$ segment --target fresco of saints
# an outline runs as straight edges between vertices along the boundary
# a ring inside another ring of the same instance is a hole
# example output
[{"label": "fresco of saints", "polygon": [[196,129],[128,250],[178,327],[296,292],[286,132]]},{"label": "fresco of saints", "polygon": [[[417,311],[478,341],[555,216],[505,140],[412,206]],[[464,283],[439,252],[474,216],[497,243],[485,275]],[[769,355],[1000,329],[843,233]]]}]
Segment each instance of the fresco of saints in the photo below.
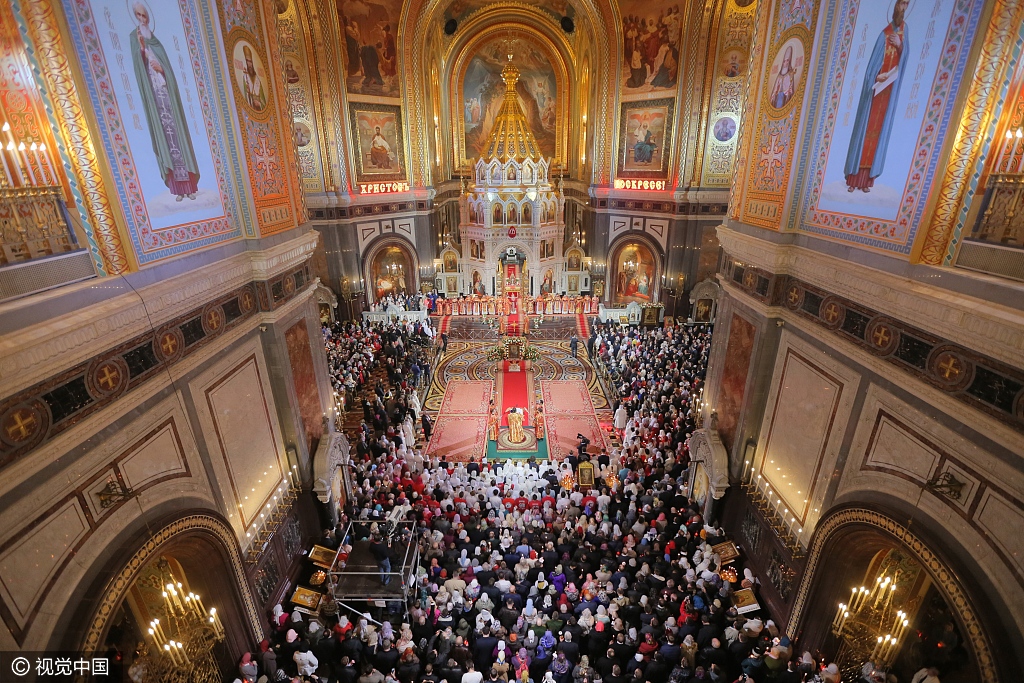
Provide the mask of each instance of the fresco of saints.
[{"label": "fresco of saints", "polygon": [[370,157],[371,163],[374,167],[379,168],[386,169],[391,167],[391,148],[389,144],[383,136],[380,127],[376,125],[374,134],[370,142]]},{"label": "fresco of saints", "polygon": [[858,189],[867,193],[883,170],[888,142],[896,118],[897,100],[909,57],[908,31],[904,20],[909,0],[896,0],[892,13],[891,21],[879,34],[868,61],[844,169],[848,193]]},{"label": "fresco of saints", "polygon": [[263,82],[256,70],[251,49],[247,46],[243,46],[243,53],[245,61],[245,69],[243,79],[243,87],[247,102],[251,108],[258,112],[262,112],[265,108],[267,104],[267,98]]},{"label": "fresco of saints", "polygon": [[131,56],[156,159],[163,182],[179,203],[185,197],[195,200],[200,174],[171,62],[164,47],[150,27],[151,18],[147,6],[139,1],[131,7],[138,27],[130,33]]},{"label": "fresco of saints", "polygon": [[634,133],[635,142],[634,145],[634,161],[639,164],[651,164],[654,152],[657,147],[653,134],[650,130],[648,121],[645,117]]},{"label": "fresco of saints", "polygon": [[792,65],[793,50],[792,46],[787,46],[785,50],[781,66],[779,72],[776,77],[770,100],[773,107],[777,108],[782,108],[792,97],[795,91],[796,79],[797,74]]}]

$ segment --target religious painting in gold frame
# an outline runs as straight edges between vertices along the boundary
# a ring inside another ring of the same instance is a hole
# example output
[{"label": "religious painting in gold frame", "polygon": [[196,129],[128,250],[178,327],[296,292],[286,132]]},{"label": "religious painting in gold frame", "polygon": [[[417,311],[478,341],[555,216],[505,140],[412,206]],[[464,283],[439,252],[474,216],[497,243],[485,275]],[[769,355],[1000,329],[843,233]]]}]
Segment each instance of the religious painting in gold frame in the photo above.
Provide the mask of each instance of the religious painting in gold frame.
[{"label": "religious painting in gold frame", "polygon": [[577,472],[579,486],[589,488],[594,486],[595,482],[594,465],[589,462],[582,462],[578,465]]},{"label": "religious painting in gold frame", "polygon": [[309,554],[310,560],[316,565],[330,570],[337,556],[336,551],[326,547],[315,544]]},{"label": "religious painting in gold frame", "polygon": [[389,295],[400,295],[412,290],[411,278],[413,270],[411,257],[405,248],[397,245],[390,245],[382,248],[374,256],[370,266],[370,274],[373,287],[375,300],[380,300]]},{"label": "religious painting in gold frame", "polygon": [[353,144],[353,153],[355,157],[358,183],[373,183],[389,180],[406,180],[401,107],[395,105],[375,103],[353,102],[349,105]]}]

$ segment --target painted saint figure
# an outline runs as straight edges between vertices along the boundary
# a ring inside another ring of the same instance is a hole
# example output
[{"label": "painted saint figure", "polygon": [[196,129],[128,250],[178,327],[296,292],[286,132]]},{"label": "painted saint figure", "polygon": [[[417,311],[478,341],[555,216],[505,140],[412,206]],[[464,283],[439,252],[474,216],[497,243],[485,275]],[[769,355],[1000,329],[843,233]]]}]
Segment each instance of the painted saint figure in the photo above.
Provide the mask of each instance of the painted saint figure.
[{"label": "painted saint figure", "polygon": [[251,108],[258,112],[262,112],[267,107],[267,97],[263,82],[261,78],[257,72],[254,64],[252,52],[249,46],[243,44],[243,54],[245,62],[245,68],[243,78],[243,87],[247,102]]},{"label": "painted saint figure", "polygon": [[138,27],[130,33],[131,56],[155,155],[164,183],[179,203],[185,197],[195,200],[200,174],[171,62],[163,46],[150,27],[151,18],[148,7],[143,2],[137,2],[131,7]]},{"label": "painted saint figure", "polygon": [[905,18],[909,0],[896,0],[890,22],[879,35],[868,61],[844,170],[848,193],[858,189],[867,193],[883,170],[888,142],[896,117],[897,101],[910,53]]},{"label": "painted saint figure", "polygon": [[649,164],[652,162],[654,152],[657,147],[653,134],[650,130],[648,122],[645,119],[636,130],[634,135],[636,141],[634,145],[634,160],[636,163]]},{"label": "painted saint figure", "polygon": [[371,140],[370,145],[370,159],[373,166],[377,168],[391,168],[391,163],[390,158],[391,152],[391,148],[389,144],[383,136],[380,127],[376,125],[374,135]]},{"label": "painted saint figure", "polygon": [[796,71],[792,65],[793,50],[792,46],[787,46],[785,50],[779,72],[776,77],[771,97],[772,106],[776,108],[782,108],[792,97],[795,91],[796,77]]}]

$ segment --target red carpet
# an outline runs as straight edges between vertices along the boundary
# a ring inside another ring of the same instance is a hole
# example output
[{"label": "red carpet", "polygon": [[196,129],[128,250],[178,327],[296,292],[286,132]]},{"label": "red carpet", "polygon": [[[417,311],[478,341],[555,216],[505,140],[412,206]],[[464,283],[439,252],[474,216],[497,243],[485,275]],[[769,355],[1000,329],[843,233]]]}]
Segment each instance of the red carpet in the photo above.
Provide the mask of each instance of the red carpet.
[{"label": "red carpet", "polygon": [[[525,369],[515,372],[506,371],[508,361],[502,362],[501,380],[502,394],[501,398],[502,426],[507,426],[507,411],[511,407],[525,408],[528,412],[532,412],[529,400],[529,387],[528,374]],[[532,425],[532,413],[524,421],[524,425]]]},{"label": "red carpet", "polygon": [[441,317],[440,322],[438,326],[438,334],[447,333],[450,327],[451,319],[451,315],[445,315]]},{"label": "red carpet", "polygon": [[579,334],[581,340],[587,340],[591,336],[586,314],[580,313],[577,317],[578,320]]}]

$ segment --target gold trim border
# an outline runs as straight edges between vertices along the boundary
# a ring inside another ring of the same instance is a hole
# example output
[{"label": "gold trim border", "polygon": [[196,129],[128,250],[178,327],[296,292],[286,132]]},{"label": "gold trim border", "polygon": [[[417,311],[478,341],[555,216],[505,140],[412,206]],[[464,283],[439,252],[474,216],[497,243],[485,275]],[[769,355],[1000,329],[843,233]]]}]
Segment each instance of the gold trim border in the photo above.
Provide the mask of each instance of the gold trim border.
[{"label": "gold trim border", "polygon": [[126,596],[139,572],[175,537],[190,531],[204,531],[210,533],[223,544],[229,555],[229,561],[243,601],[243,608],[248,617],[257,642],[264,638],[263,627],[252,595],[235,535],[222,520],[207,514],[196,514],[181,518],[165,526],[149,538],[102,591],[102,598],[94,613],[81,650],[86,653],[97,652],[110,618]]},{"label": "gold trim border", "polygon": [[863,508],[843,509],[831,515],[818,525],[809,551],[807,563],[791,612],[787,633],[793,639],[799,631],[800,619],[808,598],[826,543],[842,528],[853,525],[873,527],[894,538],[901,543],[928,572],[954,612],[958,614],[965,631],[966,636],[971,642],[978,665],[981,680],[991,683],[997,683],[1001,680],[994,660],[989,638],[967,594],[951,571],[922,540],[901,524],[878,512]]},{"label": "gold trim border", "polygon": [[[998,77],[1005,72],[1024,12],[1024,3],[1019,0],[998,0],[989,21],[989,29],[984,39],[964,107],[948,159],[931,221],[919,247],[919,262],[930,265],[942,265],[945,260],[956,221],[965,200],[971,169],[975,167],[982,152],[985,132],[991,128],[992,120],[1000,114],[994,111],[994,100],[998,98],[1002,80]],[[916,262],[912,251],[911,263]]]},{"label": "gold trim border", "polygon": [[92,221],[92,231],[107,275],[123,274],[131,270],[129,258],[125,251],[111,204],[106,192],[97,156],[71,70],[68,56],[60,39],[60,25],[49,0],[25,0],[24,9],[26,22],[40,65],[40,69],[60,127],[61,139],[78,180],[86,210]]}]

